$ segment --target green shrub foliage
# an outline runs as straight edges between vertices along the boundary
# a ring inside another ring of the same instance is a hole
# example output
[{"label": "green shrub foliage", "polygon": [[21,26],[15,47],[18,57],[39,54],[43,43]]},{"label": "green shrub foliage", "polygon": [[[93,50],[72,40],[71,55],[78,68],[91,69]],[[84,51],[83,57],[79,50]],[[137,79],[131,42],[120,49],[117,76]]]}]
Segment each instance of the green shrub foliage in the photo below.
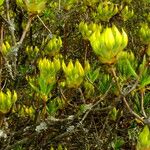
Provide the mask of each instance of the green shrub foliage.
[{"label": "green shrub foliage", "polygon": [[[127,0],[57,0],[0,0],[0,144],[3,149],[104,149],[133,149],[144,150],[150,147],[149,141],[150,89],[150,17],[149,12],[150,4],[149,0],[141,0],[137,1]],[[128,133],[134,132],[133,136]]]}]

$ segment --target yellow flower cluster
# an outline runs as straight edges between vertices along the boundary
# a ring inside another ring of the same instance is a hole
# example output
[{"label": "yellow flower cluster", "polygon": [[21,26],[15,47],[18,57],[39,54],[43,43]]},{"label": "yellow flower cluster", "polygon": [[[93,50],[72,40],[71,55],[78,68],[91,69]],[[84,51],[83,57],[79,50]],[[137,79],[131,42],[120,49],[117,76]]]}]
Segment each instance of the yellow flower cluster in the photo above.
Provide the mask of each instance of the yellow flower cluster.
[{"label": "yellow flower cluster", "polygon": [[93,33],[89,39],[92,47],[94,51],[98,56],[100,60],[102,63],[111,64],[116,62],[116,58],[119,53],[126,47],[128,42],[128,38],[127,35],[123,29],[122,28],[122,33],[120,33],[116,26],[114,26],[111,28],[107,27],[102,33],[98,29]]},{"label": "yellow flower cluster", "polygon": [[17,94],[14,90],[13,96],[12,94],[9,89],[8,91],[7,89],[7,92],[5,93],[1,91],[0,92],[0,112],[2,112],[4,114],[8,112],[9,112],[9,111],[14,103],[16,102],[17,98]]},{"label": "yellow flower cluster", "polygon": [[66,83],[69,88],[76,88],[82,83],[83,79],[83,78],[85,74],[84,70],[82,66],[78,60],[77,59],[74,66],[72,61],[71,59],[67,66],[66,65],[63,60],[62,64],[62,68],[65,74],[66,78]]}]

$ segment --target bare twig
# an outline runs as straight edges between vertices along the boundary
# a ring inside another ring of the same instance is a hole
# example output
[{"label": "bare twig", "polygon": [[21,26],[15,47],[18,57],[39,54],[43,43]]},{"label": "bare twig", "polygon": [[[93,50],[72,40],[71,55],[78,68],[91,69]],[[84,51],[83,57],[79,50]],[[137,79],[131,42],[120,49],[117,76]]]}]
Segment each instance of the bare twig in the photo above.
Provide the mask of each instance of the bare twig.
[{"label": "bare twig", "polygon": [[43,21],[39,16],[38,14],[37,17],[41,22],[45,28],[46,28],[52,38],[52,34],[51,30],[47,27]]},{"label": "bare twig", "polygon": [[20,46],[22,44],[24,39],[25,39],[26,34],[30,27],[32,21],[34,17],[35,16],[29,16],[28,21],[26,26],[20,39],[18,43],[19,43]]},{"label": "bare twig", "polygon": [[118,78],[114,69],[113,66],[112,66],[111,70],[113,75],[118,88],[119,92],[121,95],[123,99],[123,101],[125,104],[130,113],[138,119],[144,123],[146,122],[144,121],[143,117],[140,117],[137,113],[133,111],[129,105],[129,104],[126,99],[126,96],[135,89],[138,83],[138,80],[136,83],[134,86],[134,87],[131,88],[126,94],[125,96],[121,89],[120,85],[118,81]]},{"label": "bare twig", "polygon": [[141,95],[141,109],[144,117],[147,118],[146,111],[145,113],[144,106],[144,92],[142,90]]},{"label": "bare twig", "polygon": [[133,115],[139,120],[143,122],[144,122],[144,119],[141,117],[131,109],[125,97],[123,97],[123,101],[125,104],[129,112]]},{"label": "bare twig", "polygon": [[122,90],[118,81],[118,78],[115,71],[114,66],[112,66],[111,69],[111,71],[114,77],[115,81],[115,83],[116,83],[120,94],[123,95]]},{"label": "bare twig", "polygon": [[138,85],[139,81],[139,79],[137,79],[135,83],[130,90],[129,90],[125,93],[124,94],[125,97],[133,91],[135,90]]},{"label": "bare twig", "polygon": [[59,0],[58,10],[60,11],[61,9],[61,0]]},{"label": "bare twig", "polygon": [[4,149],[7,150],[11,150],[17,146],[18,145],[20,145],[28,142],[28,140],[30,140],[38,133],[35,132],[29,136],[22,139],[18,141],[14,144],[13,145],[9,145]]},{"label": "bare twig", "polygon": [[86,103],[85,100],[83,93],[80,87],[78,89],[81,95],[82,102],[85,103]]},{"label": "bare twig", "polygon": [[96,102],[96,103],[91,106],[90,109],[88,109],[86,113],[84,115],[82,119],[79,123],[81,125],[82,125],[84,121],[93,108],[97,106],[100,102],[104,100],[108,93],[112,85],[111,84],[103,96],[97,101]]}]

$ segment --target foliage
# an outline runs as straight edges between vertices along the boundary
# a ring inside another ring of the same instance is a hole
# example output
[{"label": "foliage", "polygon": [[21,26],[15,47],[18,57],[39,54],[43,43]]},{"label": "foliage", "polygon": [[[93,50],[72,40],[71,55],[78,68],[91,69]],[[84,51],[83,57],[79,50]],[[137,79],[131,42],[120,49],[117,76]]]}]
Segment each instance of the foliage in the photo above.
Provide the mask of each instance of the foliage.
[{"label": "foliage", "polygon": [[[66,0],[62,1],[48,0],[1,0],[0,3],[0,126],[1,130],[0,139],[0,144],[3,149],[74,149],[138,149],[140,150],[149,148],[149,136],[150,94],[150,21],[149,8],[150,4],[148,0],[141,0],[137,1],[127,0]],[[146,125],[142,131],[141,131],[142,125]],[[139,132],[139,138],[136,137]]]},{"label": "foliage", "polygon": [[140,133],[137,146],[137,150],[142,150],[145,149],[143,150],[148,149],[150,148],[150,135],[148,126],[145,126],[142,132]]}]

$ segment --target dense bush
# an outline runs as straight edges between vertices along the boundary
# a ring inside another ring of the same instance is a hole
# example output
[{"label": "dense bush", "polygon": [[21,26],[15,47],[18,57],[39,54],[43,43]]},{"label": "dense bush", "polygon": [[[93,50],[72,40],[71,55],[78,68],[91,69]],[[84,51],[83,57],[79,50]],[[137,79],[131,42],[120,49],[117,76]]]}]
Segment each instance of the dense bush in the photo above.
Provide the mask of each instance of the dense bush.
[{"label": "dense bush", "polygon": [[150,120],[149,118],[150,112],[150,17],[149,12],[150,2],[147,0],[134,1],[130,0],[85,0],[81,1],[77,0],[16,0],[0,0],[0,145],[0,149],[8,150],[9,149],[19,150],[24,149],[56,149],[60,150],[73,149],[89,150],[100,149],[100,150],[111,149],[117,150],[122,149],[132,149],[143,150],[150,149],[150,137],[149,130]]}]

